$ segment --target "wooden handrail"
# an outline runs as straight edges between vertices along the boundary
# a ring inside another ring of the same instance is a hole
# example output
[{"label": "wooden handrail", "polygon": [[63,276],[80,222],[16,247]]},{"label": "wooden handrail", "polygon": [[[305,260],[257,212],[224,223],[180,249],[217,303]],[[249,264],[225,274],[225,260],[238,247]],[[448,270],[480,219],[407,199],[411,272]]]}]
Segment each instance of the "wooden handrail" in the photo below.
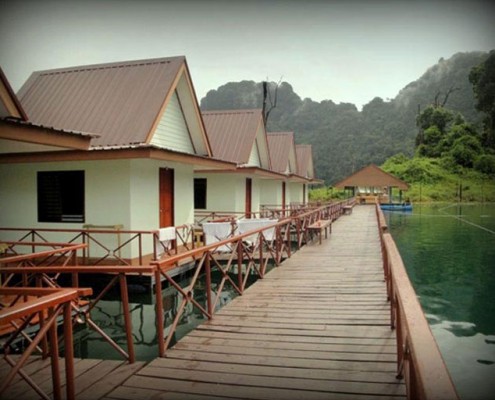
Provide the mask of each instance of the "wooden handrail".
[{"label": "wooden handrail", "polygon": [[391,327],[396,330],[397,338],[398,366],[398,376],[405,376],[406,382],[408,399],[441,400],[454,400],[459,398],[451,378],[413,287],[410,281],[398,249],[390,233],[387,232],[387,226],[383,213],[377,204],[377,215],[381,240],[383,245],[385,265],[385,277],[387,281],[388,295],[391,302],[392,314]]},{"label": "wooden handrail", "polygon": [[64,253],[80,250],[85,248],[88,246],[85,244],[69,244],[67,246],[51,250],[49,250],[33,253],[0,258],[0,263],[5,264],[24,261],[31,260],[37,258],[43,257],[47,257],[51,256],[55,254]]},{"label": "wooden handrail", "polygon": [[58,304],[73,300],[82,295],[88,295],[92,294],[92,289],[87,289],[81,290],[70,288],[48,288],[48,290],[44,290],[40,288],[0,288],[0,295],[41,296],[38,298],[18,303],[0,310],[0,325],[20,318],[30,314],[45,310]]},{"label": "wooden handrail", "polygon": [[[0,310],[0,323],[7,323],[27,316],[27,322],[37,313],[47,315],[36,334],[19,359],[15,361],[9,356],[8,351],[5,347],[3,357],[12,368],[0,383],[0,394],[4,392],[18,373],[37,393],[40,397],[48,399],[49,397],[26,373],[22,368],[40,341],[47,337],[49,341],[51,350],[52,380],[53,398],[61,399],[61,384],[59,362],[57,330],[56,325],[58,316],[63,313],[64,337],[66,350],[65,357],[65,372],[66,398],[71,399],[75,398],[74,377],[73,340],[71,310],[71,302],[76,300],[81,295],[87,295],[92,293],[92,289],[52,288],[0,288],[0,295],[13,294],[19,296],[40,296],[40,297],[9,306]],[[17,330],[13,336],[17,335],[21,332]],[[8,346],[9,341],[3,346]]]},{"label": "wooden handrail", "polygon": [[21,274],[30,273],[86,273],[97,274],[102,273],[107,274],[130,273],[152,273],[156,270],[154,266],[103,266],[98,265],[94,266],[41,266],[31,267],[33,266],[25,267],[0,267],[0,272],[5,273],[23,273]]}]

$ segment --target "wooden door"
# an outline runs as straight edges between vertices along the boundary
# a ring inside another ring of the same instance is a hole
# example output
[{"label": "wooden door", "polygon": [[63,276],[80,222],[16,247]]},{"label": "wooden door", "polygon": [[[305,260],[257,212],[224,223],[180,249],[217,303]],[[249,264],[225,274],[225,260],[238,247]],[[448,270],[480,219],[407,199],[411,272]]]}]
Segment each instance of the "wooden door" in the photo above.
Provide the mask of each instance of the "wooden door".
[{"label": "wooden door", "polygon": [[285,215],[286,201],[286,182],[282,182],[282,207],[284,215]]},{"label": "wooden door", "polygon": [[252,179],[250,178],[246,178],[246,184],[245,195],[246,193],[245,202],[245,212],[246,218],[251,218],[252,206]]},{"label": "wooden door", "polygon": [[174,170],[170,169],[160,168],[159,173],[159,212],[160,228],[174,226]]}]

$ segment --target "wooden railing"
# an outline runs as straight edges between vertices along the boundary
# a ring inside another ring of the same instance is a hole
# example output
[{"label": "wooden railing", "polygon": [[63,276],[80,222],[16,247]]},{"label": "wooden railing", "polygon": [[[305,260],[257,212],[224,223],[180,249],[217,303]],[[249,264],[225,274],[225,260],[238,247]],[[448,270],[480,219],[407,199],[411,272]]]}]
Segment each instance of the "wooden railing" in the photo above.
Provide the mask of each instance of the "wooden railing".
[{"label": "wooden railing", "polygon": [[[163,356],[170,343],[186,305],[193,305],[207,318],[211,318],[218,308],[219,300],[227,285],[231,286],[237,293],[242,295],[248,283],[249,276],[253,274],[263,279],[270,262],[277,267],[285,256],[290,258],[294,242],[298,248],[308,242],[307,226],[317,220],[338,218],[347,202],[340,202],[326,205],[274,223],[263,228],[253,230],[210,245],[190,249],[178,254],[172,255],[162,260],[154,260],[150,266],[104,266],[100,265],[84,266],[64,262],[60,265],[39,265],[35,260],[40,260],[40,253],[50,258],[67,251],[83,251],[86,244],[70,244],[52,243],[44,241],[37,243],[30,241],[25,244],[37,248],[41,246],[55,246],[56,248],[43,252],[0,258],[1,267],[0,272],[4,278],[3,284],[59,288],[58,277],[68,273],[71,277],[71,286],[78,288],[80,274],[111,274],[111,278],[106,286],[89,301],[85,308],[76,303],[71,304],[74,321],[84,323],[97,332],[131,363],[135,360],[131,320],[127,290],[127,275],[139,273],[154,274],[156,284],[165,279],[174,287],[182,298],[174,319],[169,326],[165,327],[164,320],[164,308],[161,283],[155,285],[156,320],[158,339],[158,354]],[[90,312],[112,286],[119,285],[126,332],[127,352],[119,346],[92,321]],[[192,281],[186,288],[182,288],[170,273],[180,261],[187,259],[195,260]],[[207,300],[202,304],[194,295],[201,274],[205,274],[206,288],[201,288],[201,292],[205,294]],[[219,271],[221,278],[214,292],[211,279],[213,271]],[[233,249],[226,254],[220,251],[226,245]],[[23,277],[19,280],[12,280],[15,275]],[[78,259],[73,253],[70,260]]]},{"label": "wooden railing", "polygon": [[[307,227],[315,221],[323,219],[337,219],[343,212],[343,207],[348,204],[348,200],[337,203],[333,203],[281,220],[270,225],[241,234],[236,235],[209,245],[203,246],[181,254],[153,263],[157,267],[155,281],[159,282],[163,277],[175,288],[182,298],[174,319],[171,323],[167,336],[164,331],[163,308],[161,286],[156,285],[156,308],[159,355],[163,357],[170,344],[180,320],[187,305],[191,305],[200,311],[204,317],[211,319],[217,308],[218,301],[226,285],[230,285],[238,294],[242,295],[246,287],[249,274],[253,273],[263,279],[270,260],[277,267],[283,257],[291,257],[291,243],[295,241],[298,248],[308,241],[308,232]],[[187,287],[182,288],[169,272],[181,259],[186,257],[195,258],[197,262],[191,281]],[[205,288],[201,290],[207,295],[205,301],[202,305],[195,297],[195,292],[200,274],[205,274]],[[222,277],[214,292],[212,282],[212,274],[216,270]],[[219,259],[222,255],[220,249],[230,248],[229,252],[223,254],[223,264]]]},{"label": "wooden railing", "polygon": [[[194,229],[192,223],[175,227],[175,238],[173,246],[165,249],[158,240],[159,235],[157,230],[70,229],[22,228],[0,228],[0,235],[5,236],[21,235],[14,241],[0,240],[5,245],[4,256],[10,256],[24,253],[19,250],[19,246],[29,246],[31,253],[37,252],[37,247],[46,246],[56,249],[61,245],[74,244],[86,244],[79,258],[79,264],[86,265],[130,265],[133,258],[138,265],[149,264],[149,261],[158,259],[162,253],[168,255],[177,254],[181,251],[194,248]],[[124,258],[121,254],[133,246],[137,246],[137,253],[134,257],[130,250],[131,258]],[[117,245],[110,245],[106,239],[114,236],[118,236]],[[45,260],[38,261],[39,265],[53,265],[57,260]],[[56,236],[58,241],[63,239],[64,243],[56,243],[52,241],[50,236]],[[93,253],[101,253],[97,256],[91,256],[90,247]],[[121,240],[123,236],[127,236],[127,240]],[[147,252],[144,247],[149,248]]]},{"label": "wooden railing", "polygon": [[[9,296],[15,298],[10,304],[0,310],[0,326],[15,321],[22,321],[20,326],[3,345],[3,357],[12,368],[6,376],[0,383],[0,398],[17,374],[18,374],[32,387],[41,398],[50,399],[49,395],[44,392],[29,376],[25,371],[21,369],[40,342],[48,337],[48,341],[50,349],[52,379],[53,399],[62,399],[59,359],[59,349],[57,329],[57,319],[61,314],[63,318],[63,338],[65,346],[65,373],[66,399],[75,399],[72,322],[71,305],[81,296],[91,295],[91,289],[64,289],[42,288],[0,288],[0,296]],[[39,324],[40,328],[17,362],[9,354],[10,344],[36,316],[40,319]],[[28,297],[27,301],[21,301]]]},{"label": "wooden railing", "polygon": [[382,249],[384,274],[387,286],[387,295],[391,305],[391,328],[396,330],[397,344],[397,378],[405,377],[408,399],[443,400],[456,400],[458,396],[446,366],[409,278],[399,252],[387,226],[385,218],[378,204],[376,204],[376,209]]},{"label": "wooden railing", "polygon": [[[69,273],[71,277],[71,285],[74,289],[79,287],[79,274],[91,274],[96,275],[101,274],[110,275],[111,277],[101,290],[83,306],[77,302],[71,305],[75,321],[79,324],[83,323],[96,332],[127,360],[132,363],[135,361],[134,345],[132,335],[132,325],[128,293],[127,276],[131,274],[153,274],[157,268],[150,266],[83,266],[71,265],[41,266],[32,261],[42,257],[55,256],[59,253],[72,253],[68,260],[78,259],[73,253],[87,245],[79,244],[41,252],[10,257],[0,258],[0,273],[2,277],[1,288],[23,288],[35,286],[39,288],[43,287],[60,289],[59,277]],[[101,299],[118,283],[122,305],[127,345],[127,352],[120,346],[91,319],[91,312]],[[15,275],[20,275],[22,279],[14,280]],[[42,353],[46,354],[46,349],[43,349]],[[17,325],[12,327],[17,330]]]}]

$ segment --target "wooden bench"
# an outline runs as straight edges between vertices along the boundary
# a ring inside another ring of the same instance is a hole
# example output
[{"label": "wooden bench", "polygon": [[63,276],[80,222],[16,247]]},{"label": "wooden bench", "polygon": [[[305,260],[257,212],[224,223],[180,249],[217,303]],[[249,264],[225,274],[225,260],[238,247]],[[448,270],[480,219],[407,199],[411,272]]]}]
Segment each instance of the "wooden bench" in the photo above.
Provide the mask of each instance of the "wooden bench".
[{"label": "wooden bench", "polygon": [[351,214],[353,209],[353,205],[345,205],[347,206],[343,206],[343,214],[345,215],[349,215]]},{"label": "wooden bench", "polygon": [[322,242],[322,233],[324,230],[326,239],[328,236],[328,232],[329,230],[331,234],[331,227],[332,221],[330,220],[318,220],[312,224],[307,227],[308,232],[316,232],[317,235],[318,233],[319,239],[319,244],[323,243]]}]

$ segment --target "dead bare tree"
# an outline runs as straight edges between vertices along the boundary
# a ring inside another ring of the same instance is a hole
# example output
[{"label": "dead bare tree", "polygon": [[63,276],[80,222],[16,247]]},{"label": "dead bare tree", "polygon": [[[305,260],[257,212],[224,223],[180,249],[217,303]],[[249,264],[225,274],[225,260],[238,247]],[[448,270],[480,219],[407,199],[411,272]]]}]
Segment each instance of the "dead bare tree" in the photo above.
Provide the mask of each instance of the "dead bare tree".
[{"label": "dead bare tree", "polygon": [[444,100],[442,103],[441,107],[444,107],[447,102],[448,99],[451,93],[455,92],[453,91],[461,90],[459,89],[461,88],[452,86],[449,89],[445,95]]},{"label": "dead bare tree", "polygon": [[281,83],[283,77],[281,77],[279,81],[275,84],[273,98],[272,97],[271,91],[269,87],[269,83],[268,80],[262,82],[263,86],[263,98],[262,115],[263,113],[265,127],[266,127],[269,116],[271,112],[277,105],[278,93],[278,89]]},{"label": "dead bare tree", "polygon": [[445,95],[442,103],[440,103],[439,98],[442,93],[441,91],[438,91],[435,96],[433,104],[434,108],[443,107],[445,106],[451,93],[456,92],[454,91],[460,90],[460,88],[452,86],[448,89],[448,90]]}]

